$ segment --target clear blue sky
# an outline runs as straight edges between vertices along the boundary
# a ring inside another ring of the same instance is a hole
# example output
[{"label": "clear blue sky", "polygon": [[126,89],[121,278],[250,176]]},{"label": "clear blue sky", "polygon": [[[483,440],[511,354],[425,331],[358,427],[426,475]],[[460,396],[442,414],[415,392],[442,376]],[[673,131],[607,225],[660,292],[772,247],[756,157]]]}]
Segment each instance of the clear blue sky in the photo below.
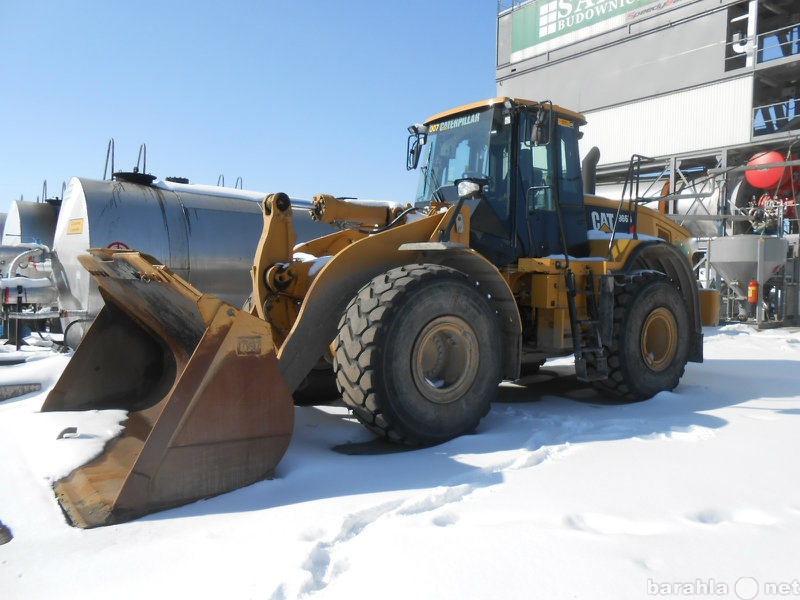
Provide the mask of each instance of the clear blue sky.
[{"label": "clear blue sky", "polygon": [[405,172],[406,127],[449,107],[495,95],[496,1],[430,0],[377,1],[269,0],[195,1],[3,0],[0,6],[0,212],[6,212],[13,199],[37,200],[46,179],[49,196],[61,195],[62,183],[74,176],[102,179],[109,138],[115,138],[116,170],[132,170],[142,143],[147,145],[147,170],[160,178],[182,175],[194,183],[216,184],[221,174],[229,187],[241,175],[246,190],[285,191],[294,197],[309,198],[319,192],[373,199],[407,200],[412,196],[417,175]]}]

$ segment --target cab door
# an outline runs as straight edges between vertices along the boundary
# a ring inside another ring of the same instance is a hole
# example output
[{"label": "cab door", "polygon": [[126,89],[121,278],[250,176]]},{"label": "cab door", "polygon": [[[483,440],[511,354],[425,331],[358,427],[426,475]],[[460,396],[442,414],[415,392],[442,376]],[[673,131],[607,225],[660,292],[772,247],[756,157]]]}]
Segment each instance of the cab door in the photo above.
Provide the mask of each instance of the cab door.
[{"label": "cab door", "polygon": [[[519,139],[518,161],[528,230],[530,241],[528,256],[541,257],[552,255],[562,255],[566,252],[573,256],[585,256],[588,250],[586,221],[583,206],[583,197],[576,130],[570,121],[557,119],[558,123],[553,125],[548,143],[535,145],[530,140],[531,136],[521,134],[532,129],[523,123]],[[566,245],[562,240],[562,225],[566,240]],[[535,119],[535,115],[525,115],[529,119]]]}]

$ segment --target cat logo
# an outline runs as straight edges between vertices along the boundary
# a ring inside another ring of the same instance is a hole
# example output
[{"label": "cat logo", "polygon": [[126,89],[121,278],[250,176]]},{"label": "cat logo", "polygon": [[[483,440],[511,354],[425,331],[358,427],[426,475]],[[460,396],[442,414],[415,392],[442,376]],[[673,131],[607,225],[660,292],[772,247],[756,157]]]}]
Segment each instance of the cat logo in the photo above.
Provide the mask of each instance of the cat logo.
[{"label": "cat logo", "polygon": [[605,233],[611,233],[614,227],[614,214],[604,212],[592,211],[590,215],[591,219],[592,229],[604,232]]}]

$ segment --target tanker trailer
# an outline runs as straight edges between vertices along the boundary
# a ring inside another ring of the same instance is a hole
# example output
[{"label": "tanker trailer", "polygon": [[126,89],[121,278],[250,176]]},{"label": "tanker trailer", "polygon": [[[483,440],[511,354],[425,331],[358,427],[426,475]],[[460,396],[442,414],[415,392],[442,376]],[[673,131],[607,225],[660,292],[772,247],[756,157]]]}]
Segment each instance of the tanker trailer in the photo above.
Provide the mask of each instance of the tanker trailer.
[{"label": "tanker trailer", "polygon": [[8,215],[3,214],[0,239],[0,278],[26,277],[36,279],[48,277],[50,273],[49,257],[53,242],[61,201],[55,199],[42,202],[13,201]]},{"label": "tanker trailer", "polygon": [[[265,193],[213,186],[189,184],[182,180],[163,181],[138,173],[115,173],[115,180],[96,180],[74,177],[68,182],[55,232],[52,261],[53,279],[58,291],[58,303],[66,343],[73,348],[77,346],[91,322],[104,305],[93,279],[77,261],[90,248],[102,247],[134,249],[155,257],[199,289],[206,289],[235,306],[243,306],[252,288],[250,273],[253,257],[263,226],[260,203],[265,198]],[[332,227],[312,221],[308,210],[310,203],[292,200],[294,217],[299,224],[298,243],[335,231]]]},{"label": "tanker trailer", "polygon": [[54,200],[42,202],[13,201],[6,217],[2,232],[2,246],[15,246],[27,244],[42,244],[52,248],[59,210],[60,201]]},{"label": "tanker trailer", "polygon": [[3,305],[2,337],[19,347],[23,338],[33,330],[41,331],[49,328],[51,332],[60,330],[60,324],[55,318],[58,314],[57,306],[58,300],[57,290],[50,277],[51,271],[50,248],[42,244],[31,243],[12,246],[0,246],[0,293]]},{"label": "tanker trailer", "polygon": [[[3,304],[2,336],[19,346],[21,338],[28,334],[31,329],[40,330],[48,326],[47,317],[40,317],[41,310],[52,316],[57,304],[56,290],[48,278],[50,271],[49,255],[52,247],[60,203],[58,198],[41,202],[14,201],[3,221],[0,251],[0,292]],[[51,321],[50,325],[61,326]]]}]

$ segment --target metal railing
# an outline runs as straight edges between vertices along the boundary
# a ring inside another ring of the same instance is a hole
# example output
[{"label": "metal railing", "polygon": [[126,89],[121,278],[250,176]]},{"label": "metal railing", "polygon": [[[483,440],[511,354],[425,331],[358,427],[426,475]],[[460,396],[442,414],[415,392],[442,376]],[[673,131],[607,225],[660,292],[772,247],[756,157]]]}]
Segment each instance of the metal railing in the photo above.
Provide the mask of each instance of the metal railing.
[{"label": "metal railing", "polygon": [[521,5],[532,0],[498,0],[497,5],[497,13],[498,15],[506,11],[511,10],[515,10]]},{"label": "metal railing", "polygon": [[791,98],[783,101],[765,105],[757,106],[753,108],[752,122],[752,132],[754,137],[764,135],[784,132],[793,129],[800,129],[800,98]]},{"label": "metal railing", "polygon": [[781,59],[800,56],[800,23],[796,22],[770,31],[759,33],[752,37],[742,37],[736,36],[733,40],[726,43],[726,70],[729,71],[747,67],[751,67],[755,64],[762,64]]},{"label": "metal railing", "polygon": [[757,63],[763,63],[782,58],[800,55],[800,23],[795,23],[787,26],[757,35]]}]

